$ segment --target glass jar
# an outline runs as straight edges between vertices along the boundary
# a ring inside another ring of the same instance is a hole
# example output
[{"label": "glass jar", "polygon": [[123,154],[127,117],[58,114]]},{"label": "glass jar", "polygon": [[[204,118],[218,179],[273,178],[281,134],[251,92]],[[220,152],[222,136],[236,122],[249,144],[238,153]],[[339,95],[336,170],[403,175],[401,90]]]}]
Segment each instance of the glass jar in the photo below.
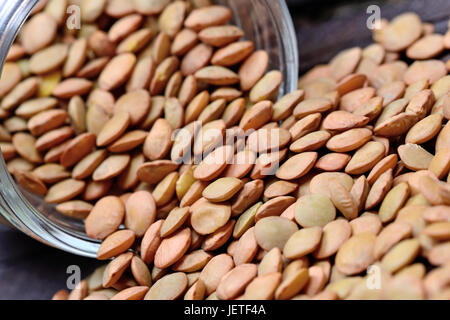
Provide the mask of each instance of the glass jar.
[{"label": "glass jar", "polygon": [[[4,159],[0,155],[0,222],[8,225],[21,231],[37,240],[54,247],[79,255],[95,258],[99,242],[88,237],[84,232],[84,227],[82,222],[70,219],[58,213],[53,206],[46,204],[42,199],[19,187],[8,172]],[[233,11],[232,22],[244,30],[246,39],[254,41],[256,49],[265,49],[269,55],[269,70],[278,69],[283,73],[284,81],[280,91],[280,95],[295,90],[297,86],[298,74],[298,58],[297,45],[294,27],[288,9],[284,0],[216,0],[212,2],[228,6]],[[38,0],[24,0],[18,1],[0,0],[0,65],[3,65],[9,49],[22,25]]]}]

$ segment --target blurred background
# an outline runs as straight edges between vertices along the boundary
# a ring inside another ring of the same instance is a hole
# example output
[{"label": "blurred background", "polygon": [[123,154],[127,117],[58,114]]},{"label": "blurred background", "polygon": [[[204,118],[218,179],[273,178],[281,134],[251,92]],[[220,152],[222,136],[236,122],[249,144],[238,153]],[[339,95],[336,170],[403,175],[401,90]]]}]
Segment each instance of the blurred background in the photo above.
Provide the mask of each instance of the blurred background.
[{"label": "blurred background", "polygon": [[364,47],[372,42],[371,32],[366,26],[366,22],[369,15],[365,12],[370,5],[378,5],[381,9],[381,17],[389,20],[403,12],[410,11],[418,13],[423,21],[433,23],[437,33],[445,33],[450,16],[450,0],[444,0],[325,0],[287,0],[297,33],[300,56],[300,73],[304,73],[318,63],[327,63],[338,51],[354,46]]},{"label": "blurred background", "polygon": [[[304,73],[316,64],[328,62],[334,55],[345,48],[356,46],[364,47],[372,42],[370,30],[366,26],[368,15],[366,11],[369,5],[380,5],[382,17],[389,19],[405,11],[413,11],[419,14],[424,22],[434,23],[436,32],[443,33],[447,30],[447,24],[450,17],[450,0],[380,0],[376,1],[354,0],[287,0],[297,32],[300,56],[300,74]],[[64,288],[68,276],[66,272],[68,265],[78,265],[81,269],[83,278],[89,275],[100,263],[91,259],[83,258],[50,248],[35,241],[22,234],[0,225],[0,299],[50,299],[57,290]]]}]

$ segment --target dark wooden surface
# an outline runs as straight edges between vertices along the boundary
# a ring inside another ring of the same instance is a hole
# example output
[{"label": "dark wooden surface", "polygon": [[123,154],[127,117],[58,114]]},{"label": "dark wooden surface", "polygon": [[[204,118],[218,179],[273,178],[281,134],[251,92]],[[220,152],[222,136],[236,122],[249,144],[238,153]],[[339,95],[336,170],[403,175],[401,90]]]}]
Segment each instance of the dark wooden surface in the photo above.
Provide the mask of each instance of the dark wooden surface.
[{"label": "dark wooden surface", "polygon": [[[336,53],[345,48],[356,45],[363,46],[371,42],[371,33],[366,27],[367,16],[366,11],[369,4],[380,4],[382,17],[390,18],[404,11],[414,11],[420,14],[424,21],[435,23],[436,30],[442,33],[446,28],[450,13],[450,0],[392,0],[366,1],[299,0],[288,0],[298,35],[300,56],[300,72],[305,72],[316,64],[329,61]],[[0,299],[49,299],[55,291],[64,288],[67,277],[66,270],[69,265],[78,265],[81,269],[83,276],[88,275],[99,263],[95,261],[68,254],[45,246],[17,232],[8,229],[0,225]]]},{"label": "dark wooden surface", "polygon": [[292,0],[290,7],[297,33],[299,48],[300,72],[303,73],[315,65],[321,63],[327,63],[338,51],[354,46],[365,46],[372,43],[371,32],[366,26],[366,22],[369,16],[366,12],[369,5],[380,5],[382,18],[391,19],[402,12],[411,11],[418,13],[424,22],[434,23],[436,32],[445,33],[450,16],[450,0],[371,0],[349,1],[323,0],[302,0],[298,2]]},{"label": "dark wooden surface", "polygon": [[69,265],[76,265],[80,266],[83,277],[87,276],[99,263],[93,260],[72,255],[46,246],[32,239],[25,235],[0,225],[0,299],[49,299],[58,290],[64,287],[66,282],[67,277],[66,270]]}]

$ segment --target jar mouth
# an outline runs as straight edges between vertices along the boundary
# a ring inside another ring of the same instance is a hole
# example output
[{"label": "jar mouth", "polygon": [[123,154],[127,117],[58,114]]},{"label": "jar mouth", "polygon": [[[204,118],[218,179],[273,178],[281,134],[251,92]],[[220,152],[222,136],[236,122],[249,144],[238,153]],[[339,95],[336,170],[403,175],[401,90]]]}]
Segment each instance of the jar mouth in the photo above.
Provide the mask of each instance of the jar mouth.
[{"label": "jar mouth", "polygon": [[[100,242],[87,236],[84,231],[84,224],[80,221],[68,218],[57,212],[52,205],[46,204],[41,197],[36,196],[18,186],[10,175],[3,157],[0,157],[0,215],[12,226],[33,238],[50,246],[81,256],[95,258]],[[234,13],[232,19],[235,24],[244,29],[247,37],[247,30],[251,31],[253,36],[251,40],[255,42],[255,48],[269,51],[270,60],[269,67],[280,70],[284,76],[284,80],[280,90],[280,96],[297,89],[298,71],[298,51],[295,30],[288,8],[284,0],[250,0],[244,5],[234,0],[213,0],[214,3],[223,4],[231,8]],[[2,11],[0,18],[0,58],[0,66],[3,65],[9,49],[25,20],[39,0],[30,0],[18,1],[0,0]]]}]

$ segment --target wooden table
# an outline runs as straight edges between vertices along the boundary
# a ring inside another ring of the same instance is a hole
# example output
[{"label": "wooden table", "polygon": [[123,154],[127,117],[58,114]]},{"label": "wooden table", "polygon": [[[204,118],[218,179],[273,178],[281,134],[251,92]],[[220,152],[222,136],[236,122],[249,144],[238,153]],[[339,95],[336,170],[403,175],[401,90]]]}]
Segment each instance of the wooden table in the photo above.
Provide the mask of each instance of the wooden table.
[{"label": "wooden table", "polygon": [[[0,226],[0,299],[49,299],[55,291],[65,287],[67,277],[66,270],[69,265],[78,265],[81,269],[84,278],[100,263],[96,261],[75,256],[43,245],[19,233]],[[371,33],[366,27],[367,14],[365,9],[374,2],[356,1],[352,3],[346,1],[288,0],[298,34],[300,55],[300,72],[305,72],[317,63],[325,63],[341,50],[355,45],[364,46],[371,42]],[[424,21],[433,22],[438,32],[442,33],[446,30],[448,20],[450,16],[450,0],[389,0],[376,2],[381,5],[382,17],[390,18],[402,12],[409,11],[414,11],[419,13]]]},{"label": "wooden table", "polygon": [[100,263],[91,259],[87,259],[48,247],[32,239],[25,235],[0,225],[0,299],[48,299],[52,297],[53,293],[60,289],[65,287],[67,276],[66,271],[68,266],[73,265],[77,265],[81,268],[82,274],[82,278],[88,276],[96,266],[100,265]]}]

